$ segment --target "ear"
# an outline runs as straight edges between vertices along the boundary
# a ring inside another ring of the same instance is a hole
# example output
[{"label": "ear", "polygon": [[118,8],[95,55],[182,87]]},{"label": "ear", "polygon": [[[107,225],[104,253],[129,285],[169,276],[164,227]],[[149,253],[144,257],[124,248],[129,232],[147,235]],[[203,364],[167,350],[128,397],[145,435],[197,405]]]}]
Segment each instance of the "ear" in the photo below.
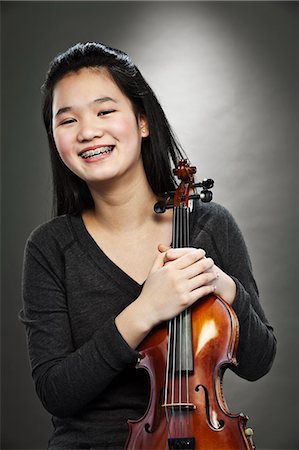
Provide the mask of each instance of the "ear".
[{"label": "ear", "polygon": [[141,136],[144,138],[149,136],[149,129],[147,117],[143,114],[140,114],[138,124],[139,122],[139,127],[141,132]]}]

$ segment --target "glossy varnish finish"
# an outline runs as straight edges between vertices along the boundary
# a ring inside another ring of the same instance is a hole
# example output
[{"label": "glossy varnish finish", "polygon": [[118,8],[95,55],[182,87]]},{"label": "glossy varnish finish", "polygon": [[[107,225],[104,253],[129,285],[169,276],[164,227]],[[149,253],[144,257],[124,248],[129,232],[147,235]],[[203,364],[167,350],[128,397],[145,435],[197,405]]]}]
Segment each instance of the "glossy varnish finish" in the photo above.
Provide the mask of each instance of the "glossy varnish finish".
[{"label": "glossy varnish finish", "polygon": [[[222,387],[222,380],[225,369],[229,364],[235,364],[235,354],[238,337],[238,321],[231,307],[221,299],[212,295],[196,303],[192,310],[192,326],[194,366],[194,370],[188,374],[189,397],[188,402],[182,401],[179,408],[180,384],[182,384],[181,400],[186,400],[185,394],[186,388],[185,375],[175,374],[174,398],[176,406],[164,406],[166,379],[168,336],[168,328],[162,326],[158,328],[145,339],[140,347],[141,359],[137,367],[147,370],[151,380],[151,396],[147,410],[144,416],[136,421],[129,421],[130,432],[125,449],[129,450],[154,449],[165,450],[169,449],[169,439],[179,438],[183,439],[194,438],[194,449],[199,450],[253,449],[245,434],[245,426],[248,419],[242,414],[230,414],[224,398]],[[182,444],[181,448],[193,448]],[[171,384],[168,384],[168,391],[172,390]]]}]

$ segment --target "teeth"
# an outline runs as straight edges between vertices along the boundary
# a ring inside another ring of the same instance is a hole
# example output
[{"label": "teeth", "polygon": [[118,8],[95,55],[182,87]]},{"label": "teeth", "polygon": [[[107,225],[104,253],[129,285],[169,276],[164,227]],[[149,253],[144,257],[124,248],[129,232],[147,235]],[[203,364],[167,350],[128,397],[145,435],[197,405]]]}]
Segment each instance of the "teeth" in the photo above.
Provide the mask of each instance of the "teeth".
[{"label": "teeth", "polygon": [[97,156],[101,154],[103,154],[111,152],[113,150],[113,146],[105,146],[107,147],[103,147],[97,148],[93,150],[89,150],[80,154],[81,157],[87,159],[85,158],[89,158]]}]

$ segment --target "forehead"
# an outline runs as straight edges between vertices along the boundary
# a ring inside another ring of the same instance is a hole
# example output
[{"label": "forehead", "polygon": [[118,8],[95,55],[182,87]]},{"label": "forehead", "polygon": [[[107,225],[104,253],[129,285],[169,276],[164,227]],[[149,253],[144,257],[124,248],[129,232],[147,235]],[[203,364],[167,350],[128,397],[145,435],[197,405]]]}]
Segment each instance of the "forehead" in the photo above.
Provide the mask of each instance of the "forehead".
[{"label": "forehead", "polygon": [[116,97],[120,100],[125,101],[130,101],[122,92],[117,85],[108,71],[104,68],[88,67],[90,68],[83,68],[75,72],[70,72],[63,76],[55,85],[53,91],[53,108],[61,105],[61,103],[70,102],[72,103],[86,99],[86,101],[92,101],[95,96],[107,96]]}]

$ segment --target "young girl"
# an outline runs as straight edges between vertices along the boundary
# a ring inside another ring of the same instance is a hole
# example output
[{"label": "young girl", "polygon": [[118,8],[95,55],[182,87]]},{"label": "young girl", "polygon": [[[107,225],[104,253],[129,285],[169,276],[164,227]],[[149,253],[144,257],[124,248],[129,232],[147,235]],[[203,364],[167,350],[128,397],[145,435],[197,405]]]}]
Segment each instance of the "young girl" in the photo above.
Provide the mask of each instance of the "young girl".
[{"label": "young girl", "polygon": [[191,216],[190,247],[172,249],[172,209],[158,216],[153,208],[161,193],[176,188],[171,166],[182,158],[182,153],[156,97],[136,67],[125,53],[96,43],[76,45],[54,59],[50,66],[43,89],[43,115],[49,141],[53,173],[55,218],[35,230],[28,239],[24,260],[22,320],[26,327],[29,353],[37,393],[44,406],[53,416],[53,432],[49,440],[49,449],[122,449],[128,433],[127,419],[137,419],[144,413],[149,399],[149,384],[146,372],[135,368],[139,355],[138,346],[155,326],[174,317],[207,294],[216,293],[232,306],[239,320],[240,332],[237,354],[238,366],[233,369],[238,375],[249,380],[256,380],[268,372],[274,359],[276,344],[272,329],[261,308],[248,254],[241,233],[228,211],[215,203],[208,204],[195,201]]}]

